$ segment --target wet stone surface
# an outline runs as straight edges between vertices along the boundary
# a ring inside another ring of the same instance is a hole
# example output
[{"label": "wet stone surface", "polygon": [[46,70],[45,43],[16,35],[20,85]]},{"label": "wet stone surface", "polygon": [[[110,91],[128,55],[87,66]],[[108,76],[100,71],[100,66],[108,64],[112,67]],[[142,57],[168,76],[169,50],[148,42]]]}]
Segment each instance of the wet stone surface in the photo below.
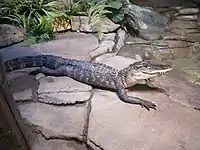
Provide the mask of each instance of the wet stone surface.
[{"label": "wet stone surface", "polygon": [[83,140],[84,130],[85,121],[87,116],[87,104],[83,104],[82,106],[72,106],[74,107],[61,106],[57,107],[45,104],[37,103],[32,103],[28,104],[24,104],[19,106],[19,110],[20,110],[22,116],[25,120],[30,125],[36,126],[37,130],[41,131],[46,138],[51,138],[55,137],[60,138],[76,138],[82,141]]}]

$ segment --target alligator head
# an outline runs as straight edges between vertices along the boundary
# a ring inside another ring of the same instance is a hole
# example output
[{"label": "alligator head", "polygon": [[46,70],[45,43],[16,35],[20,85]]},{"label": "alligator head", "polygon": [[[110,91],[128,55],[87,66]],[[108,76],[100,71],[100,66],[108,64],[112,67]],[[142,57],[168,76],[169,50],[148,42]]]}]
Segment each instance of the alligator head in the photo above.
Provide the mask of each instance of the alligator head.
[{"label": "alligator head", "polygon": [[168,65],[160,64],[153,64],[148,61],[139,61],[141,62],[136,62],[130,65],[122,71],[125,77],[125,81],[127,85],[133,85],[137,82],[143,80],[151,79],[151,78],[159,76],[171,70],[172,70],[172,66]]}]

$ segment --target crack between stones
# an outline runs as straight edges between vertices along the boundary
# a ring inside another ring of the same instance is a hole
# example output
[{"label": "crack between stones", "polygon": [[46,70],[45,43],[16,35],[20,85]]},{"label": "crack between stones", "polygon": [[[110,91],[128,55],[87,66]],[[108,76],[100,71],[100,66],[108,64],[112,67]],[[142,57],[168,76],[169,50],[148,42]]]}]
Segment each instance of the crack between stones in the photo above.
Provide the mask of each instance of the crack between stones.
[{"label": "crack between stones", "polygon": [[40,126],[34,125],[28,125],[33,129],[33,133],[34,132],[41,135],[45,140],[61,140],[74,141],[80,144],[80,143],[84,143],[83,140],[81,140],[76,137],[70,137],[62,135],[55,136],[51,136],[47,137],[41,130],[42,129],[37,129],[41,127]]},{"label": "crack between stones", "polygon": [[94,142],[93,140],[89,139],[89,141],[101,150],[104,150],[104,148],[103,148],[99,145]]},{"label": "crack between stones", "polygon": [[200,108],[192,106],[192,107],[186,104],[182,103],[178,101],[173,100],[173,99],[169,94],[163,93],[169,98],[170,102],[175,103],[188,108],[192,108],[197,111],[200,111]]},{"label": "crack between stones", "polygon": [[83,101],[76,101],[72,103],[66,103],[62,102],[60,103],[54,102],[50,102],[46,101],[38,100],[39,103],[47,104],[55,106],[73,106],[77,105],[75,106],[79,105],[83,105],[87,103],[88,101],[89,100]]},{"label": "crack between stones", "polygon": [[88,102],[87,112],[86,115],[86,119],[83,132],[83,138],[85,139],[82,139],[86,142],[84,143],[87,143],[88,137],[89,122],[90,118],[91,108],[92,110],[91,106],[92,108],[91,103],[91,101],[94,95],[94,88],[91,92],[90,98],[89,98],[87,102]]},{"label": "crack between stones", "polygon": [[169,50],[169,51],[172,57],[172,59],[175,59],[175,57],[170,49]]},{"label": "crack between stones", "polygon": [[[183,48],[189,48],[191,46],[189,45],[187,46],[180,46],[172,47],[164,46],[160,48],[157,49],[170,49]],[[155,46],[157,46],[156,44]],[[159,46],[160,46],[160,45],[159,44]]]},{"label": "crack between stones", "polygon": [[70,91],[64,91],[50,92],[42,92],[37,94],[37,95],[48,94],[53,94],[66,93],[73,93],[86,92],[90,92],[93,90],[84,91],[86,90],[72,90]]}]

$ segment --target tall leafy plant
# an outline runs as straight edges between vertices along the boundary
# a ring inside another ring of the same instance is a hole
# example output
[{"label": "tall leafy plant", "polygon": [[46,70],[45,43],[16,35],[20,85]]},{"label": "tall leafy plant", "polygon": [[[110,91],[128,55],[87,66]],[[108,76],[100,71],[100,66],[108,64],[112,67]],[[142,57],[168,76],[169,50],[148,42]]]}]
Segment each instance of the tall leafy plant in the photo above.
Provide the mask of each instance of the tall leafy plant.
[{"label": "tall leafy plant", "polygon": [[107,6],[104,1],[99,1],[101,2],[98,2],[89,8],[88,12],[89,22],[89,23],[92,27],[93,28],[97,30],[98,31],[98,35],[99,39],[101,39],[103,34],[103,27],[106,17],[107,14],[110,13],[112,13],[104,8],[108,7]]},{"label": "tall leafy plant", "polygon": [[[33,36],[33,35],[37,37],[36,39],[40,38],[38,37],[44,38],[43,33],[41,30],[46,31],[45,35],[49,34],[52,34],[52,28],[53,20],[58,17],[63,16],[63,14],[60,10],[59,8],[61,4],[61,2],[50,0],[15,0],[17,1],[5,2],[1,4],[0,13],[0,22],[3,23],[9,23],[17,25],[22,28],[26,31],[28,36]],[[41,40],[37,40],[34,42],[38,42]],[[47,25],[48,23],[48,28],[47,29]],[[48,22],[47,21],[43,20],[48,20]],[[50,35],[48,36],[51,37]]]}]

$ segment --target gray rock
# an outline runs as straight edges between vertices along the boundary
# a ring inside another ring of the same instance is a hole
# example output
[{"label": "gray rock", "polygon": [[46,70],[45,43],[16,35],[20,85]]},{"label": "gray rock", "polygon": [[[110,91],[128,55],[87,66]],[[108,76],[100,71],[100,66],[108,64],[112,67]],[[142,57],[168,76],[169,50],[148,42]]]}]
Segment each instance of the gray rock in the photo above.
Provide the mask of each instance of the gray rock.
[{"label": "gray rock", "polygon": [[68,107],[60,106],[58,107],[45,104],[37,103],[28,103],[30,104],[26,104],[18,106],[19,109],[22,116],[29,125],[34,126],[37,130],[41,131],[43,135],[47,138],[58,137],[72,138],[76,138],[82,141],[83,139],[84,131],[84,127],[86,122],[87,114],[87,104],[83,106],[76,106],[72,107],[72,106]]},{"label": "gray rock", "polygon": [[88,58],[88,54],[99,46],[99,44],[98,40],[96,36],[92,34],[74,33],[67,33],[63,38],[45,43],[37,44],[38,45],[33,45],[29,47],[25,47],[19,44],[13,45],[13,46],[1,49],[2,54],[4,61],[8,60],[13,59],[20,56],[31,55],[45,54],[51,54],[69,58],[73,58],[85,60]]},{"label": "gray rock", "polygon": [[113,41],[109,40],[106,40],[102,41],[102,42],[99,46],[99,48],[98,48],[93,51],[89,53],[90,58],[93,58],[106,53],[107,52],[112,52],[113,49],[115,44]]},{"label": "gray rock", "polygon": [[143,30],[144,31],[140,32],[140,37],[146,40],[151,40],[149,41],[153,40],[157,40],[161,38],[161,34],[163,33],[159,32],[155,31],[157,30],[153,31]]},{"label": "gray rock", "polygon": [[154,55],[157,59],[163,61],[161,60],[169,59],[173,59],[174,58],[171,52],[168,48],[164,48],[166,49],[158,49],[154,50],[154,54],[153,52]]},{"label": "gray rock", "polygon": [[92,59],[93,58],[101,55],[104,54],[109,51],[108,47],[106,46],[100,46],[100,47],[89,53],[89,57]]},{"label": "gray rock", "polygon": [[195,21],[185,21],[179,20],[176,20],[172,21],[172,22],[169,26],[169,28],[178,28],[182,29],[191,28],[197,28],[197,25]]},{"label": "gray rock", "polygon": [[189,41],[194,42],[200,42],[200,38],[198,37],[200,37],[200,33],[190,33],[186,35],[185,38],[186,39]]},{"label": "gray rock", "polygon": [[[148,26],[148,25],[160,27],[163,27],[167,25],[168,19],[160,14],[152,10],[142,7],[132,4],[130,4],[129,3],[128,8],[131,9],[130,14],[131,14],[137,18],[138,18],[138,21],[141,21],[141,24],[142,22]],[[142,28],[139,24],[140,28],[140,29],[144,29],[146,28]]]},{"label": "gray rock", "polygon": [[185,106],[191,107],[191,108],[195,107],[200,108],[200,103],[199,99],[200,93],[198,92],[200,89],[200,87],[190,83],[179,73],[175,71],[171,71],[168,76],[162,76],[158,78],[155,78],[154,82],[152,83],[156,86],[161,88],[165,90],[171,100],[171,101],[176,102]]},{"label": "gray rock", "polygon": [[126,36],[126,32],[124,30],[120,29],[117,31],[116,40],[116,42],[115,49],[120,50],[121,48],[124,44]]},{"label": "gray rock", "polygon": [[37,96],[36,92],[37,90],[38,84],[34,78],[34,76],[29,76],[28,77],[27,72],[19,72],[23,70],[12,72],[8,74],[9,78],[9,82],[10,90],[11,90],[13,94],[14,100],[19,101],[31,101],[31,100],[35,101]]},{"label": "gray rock", "polygon": [[25,101],[32,100],[32,89],[28,88],[30,89],[23,90],[25,91],[17,92],[13,93],[13,96],[14,100],[19,101]]},{"label": "gray rock", "polygon": [[162,39],[165,40],[183,40],[186,38],[184,36],[178,35],[174,33],[166,33],[162,35]]},{"label": "gray rock", "polygon": [[192,49],[189,47],[181,47],[177,48],[169,49],[170,51],[173,56],[173,58],[180,58],[187,57],[191,56],[192,52]]},{"label": "gray rock", "polygon": [[48,139],[48,140],[43,137],[40,135],[39,134],[31,147],[32,150],[88,150],[84,144],[78,144],[77,142],[73,141],[64,140],[58,139]]},{"label": "gray rock", "polygon": [[[200,120],[199,112],[196,111],[191,108],[186,107],[180,104],[169,99],[166,95],[159,93],[149,92],[151,91],[143,92],[131,92],[127,94],[139,97],[152,101],[156,103],[158,107],[156,111],[151,111],[149,112],[139,106],[126,104],[120,101],[115,93],[103,91],[104,92],[96,92],[92,100],[92,109],[91,109],[89,126],[88,135],[88,140],[93,141],[97,145],[103,149],[110,150],[127,150],[140,149],[147,150],[152,149],[157,150],[164,149],[162,150],[175,149],[191,149],[198,150],[200,147],[200,142],[199,144],[200,136],[199,134],[200,130],[200,126],[197,120]],[[185,100],[185,97],[181,97],[180,101],[181,100]],[[168,84],[172,84],[170,82],[166,81]]]},{"label": "gray rock", "polygon": [[182,16],[178,16],[175,18],[179,20],[192,21],[197,21],[198,17],[197,15],[186,15]]},{"label": "gray rock", "polygon": [[139,37],[132,37],[130,36],[126,39],[125,44],[130,45],[143,44],[150,44],[150,41],[145,40]]},{"label": "gray rock", "polygon": [[190,43],[185,41],[179,40],[180,41],[176,40],[159,40],[151,42],[151,45],[156,46],[170,48],[183,48],[191,46],[190,45]]},{"label": "gray rock", "polygon": [[94,60],[97,62],[99,62],[111,57],[113,57],[115,53],[107,53],[109,54],[104,54],[100,56],[99,56]]},{"label": "gray rock", "polygon": [[100,47],[108,47],[108,51],[111,52],[112,52],[113,48],[115,44],[115,42],[110,40],[106,40],[102,42],[99,46]]},{"label": "gray rock", "polygon": [[115,41],[116,33],[109,33],[107,34],[103,34],[102,41],[111,40],[111,41]]},{"label": "gray rock", "polygon": [[38,94],[44,94],[55,93],[72,92],[86,92],[91,90],[92,88],[92,87],[87,85],[74,80],[68,77],[47,77],[40,79],[39,82],[40,83],[38,89]]},{"label": "gray rock", "polygon": [[148,60],[150,55],[150,57],[154,56],[150,53],[154,52],[153,49],[154,51],[154,47],[152,46],[150,46],[150,42],[149,40],[149,44],[145,44],[144,42],[144,44],[126,45],[123,46],[118,54],[118,55],[135,59],[135,55],[137,54],[141,56],[143,59],[147,59],[146,54],[148,54]]},{"label": "gray rock", "polygon": [[199,10],[198,8],[181,8],[183,9],[179,9],[178,12],[178,13],[182,15],[187,15],[196,14],[200,11]]},{"label": "gray rock", "polygon": [[118,69],[122,69],[135,62],[139,61],[141,60],[132,59],[127,57],[119,56],[113,56],[115,57],[106,58],[99,61],[100,62],[102,63]]},{"label": "gray rock", "polygon": [[22,31],[18,28],[14,26],[6,24],[0,24],[0,48],[12,45],[13,44],[19,43],[20,42],[24,40],[25,36]]},{"label": "gray rock", "polygon": [[[90,32],[98,32],[97,28],[93,27],[90,23],[89,25],[89,18],[86,16],[73,16],[72,21],[72,30],[75,31]],[[108,18],[106,19],[105,20],[102,27],[102,32],[105,33],[112,32],[116,30],[120,25],[114,23],[110,20]]]},{"label": "gray rock", "polygon": [[38,101],[41,102],[49,104],[60,105],[70,105],[78,103],[82,103],[89,100],[89,99],[91,95],[91,93],[89,92],[72,92],[70,93],[58,93],[44,94],[46,93],[42,94],[39,94],[38,97]]}]

